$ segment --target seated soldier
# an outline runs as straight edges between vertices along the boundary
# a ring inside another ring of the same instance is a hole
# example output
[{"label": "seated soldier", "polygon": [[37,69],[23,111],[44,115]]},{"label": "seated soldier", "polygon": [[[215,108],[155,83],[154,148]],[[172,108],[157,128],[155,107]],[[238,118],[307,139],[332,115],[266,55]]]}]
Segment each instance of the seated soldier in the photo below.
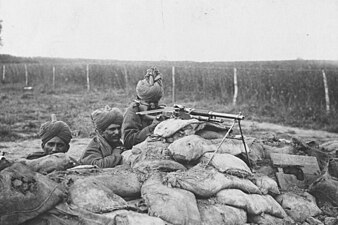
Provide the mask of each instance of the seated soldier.
[{"label": "seated soldier", "polygon": [[91,115],[93,123],[95,127],[96,136],[93,138],[85,150],[82,156],[81,155],[80,163],[86,165],[97,165],[98,167],[105,168],[114,167],[120,164],[122,158],[121,154],[124,150],[123,144],[120,139],[121,137],[121,131],[120,131],[123,118],[122,112],[117,108],[111,108],[107,106],[103,109],[99,109],[94,111]]},{"label": "seated soldier", "polygon": [[160,121],[155,118],[149,118],[149,116],[136,114],[137,112],[151,110],[160,108],[158,104],[163,95],[163,88],[162,79],[159,71],[155,68],[148,69],[144,79],[139,81],[136,87],[137,98],[127,109],[123,119],[122,130],[122,136],[125,148],[130,149],[135,145],[142,142],[149,136],[152,134],[156,126]]},{"label": "seated soldier", "polygon": [[52,121],[47,122],[41,125],[39,133],[39,135],[42,141],[41,148],[42,146],[43,151],[38,152],[34,152],[30,154],[25,158],[28,159],[36,159],[44,156],[49,155],[56,153],[66,153],[69,149],[70,145],[69,144],[72,138],[72,136],[70,128],[65,122],[61,121],[57,121],[56,119],[52,119]]}]

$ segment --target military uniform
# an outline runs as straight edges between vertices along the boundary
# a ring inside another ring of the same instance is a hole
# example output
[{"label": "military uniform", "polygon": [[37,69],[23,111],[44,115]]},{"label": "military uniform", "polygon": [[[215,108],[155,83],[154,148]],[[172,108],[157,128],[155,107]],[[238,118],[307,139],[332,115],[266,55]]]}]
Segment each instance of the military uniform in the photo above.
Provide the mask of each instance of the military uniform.
[{"label": "military uniform", "polygon": [[120,164],[122,156],[121,155],[124,149],[122,143],[123,142],[118,142],[114,144],[116,145],[111,146],[111,149],[106,148],[102,148],[98,139],[98,137],[94,137],[89,144],[85,150],[80,160],[81,165],[82,164],[89,165],[96,165],[101,168],[110,168]]},{"label": "military uniform", "polygon": [[139,103],[135,102],[134,102],[130,104],[125,113],[123,122],[122,127],[122,137],[124,145],[126,149],[130,149],[135,145],[142,142],[149,136],[152,134],[156,126],[157,125],[152,123],[153,121],[149,119],[146,118],[146,116],[137,115],[136,113],[141,111],[139,105]]}]

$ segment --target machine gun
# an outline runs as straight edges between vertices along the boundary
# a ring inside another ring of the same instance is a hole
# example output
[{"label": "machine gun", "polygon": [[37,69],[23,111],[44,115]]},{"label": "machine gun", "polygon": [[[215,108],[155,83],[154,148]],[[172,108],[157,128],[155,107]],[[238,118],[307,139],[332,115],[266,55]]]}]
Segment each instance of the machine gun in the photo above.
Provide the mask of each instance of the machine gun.
[{"label": "machine gun", "polygon": [[[215,122],[220,123],[224,122],[224,119],[240,120],[244,120],[244,116],[240,114],[237,115],[235,114],[222,113],[216,112],[200,109],[187,108],[187,107],[180,105],[176,104],[172,107],[162,107],[158,109],[138,112],[135,114],[142,115],[157,115],[158,117],[158,114],[167,118],[169,118],[193,119],[194,118],[203,121]],[[152,119],[156,118],[156,116],[154,117],[149,117]]]},{"label": "machine gun", "polygon": [[221,142],[207,163],[206,166],[208,165],[223,143],[229,134],[232,130],[237,121],[239,129],[241,135],[241,139],[243,143],[248,163],[252,172],[252,167],[249,158],[244,138],[240,122],[242,120],[245,118],[241,113],[237,114],[232,114],[215,112],[201,109],[196,109],[184,107],[185,106],[175,104],[173,107],[162,107],[158,109],[146,111],[137,112],[136,114],[146,116],[156,115],[151,118],[158,118],[162,117],[169,118],[192,119],[196,119],[202,121],[222,123],[226,120],[233,120],[232,124],[223,138]]}]

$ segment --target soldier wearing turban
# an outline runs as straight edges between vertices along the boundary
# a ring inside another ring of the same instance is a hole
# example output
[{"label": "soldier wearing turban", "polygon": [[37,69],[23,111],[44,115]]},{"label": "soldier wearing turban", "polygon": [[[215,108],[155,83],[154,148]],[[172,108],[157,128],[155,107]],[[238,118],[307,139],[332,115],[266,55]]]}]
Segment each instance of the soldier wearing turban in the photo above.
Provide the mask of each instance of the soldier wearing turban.
[{"label": "soldier wearing turban", "polygon": [[158,104],[164,93],[162,79],[160,72],[158,71],[156,67],[148,69],[144,79],[140,80],[137,85],[136,88],[137,99],[128,107],[124,116],[122,127],[122,136],[124,145],[127,149],[131,149],[135,145],[143,141],[152,134],[156,126],[160,121],[156,119],[151,119],[143,115],[138,115],[137,112],[156,109],[160,108]]},{"label": "soldier wearing turban", "polygon": [[95,129],[96,135],[91,141],[85,150],[80,160],[80,164],[91,165],[96,165],[102,168],[109,168],[114,167],[120,163],[122,158],[121,154],[124,150],[123,144],[120,139],[121,137],[121,127],[123,119],[123,115],[120,109],[116,108],[110,108],[108,105],[104,108],[95,110],[91,115],[92,119]]},{"label": "soldier wearing turban", "polygon": [[52,121],[47,122],[41,125],[39,133],[40,139],[41,137],[42,142],[41,146],[43,150],[43,152],[35,152],[27,156],[27,159],[34,159],[42,157],[48,155],[56,153],[64,153],[68,151],[70,146],[69,145],[70,142],[72,138],[72,136],[70,128],[65,122],[61,121],[57,121],[56,119],[52,119]]}]

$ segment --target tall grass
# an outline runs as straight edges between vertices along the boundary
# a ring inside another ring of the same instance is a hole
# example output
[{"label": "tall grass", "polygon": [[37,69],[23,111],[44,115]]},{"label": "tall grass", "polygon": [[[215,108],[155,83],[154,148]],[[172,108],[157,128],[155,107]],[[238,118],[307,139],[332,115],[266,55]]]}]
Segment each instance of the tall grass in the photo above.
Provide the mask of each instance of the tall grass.
[{"label": "tall grass", "polygon": [[[323,65],[294,66],[287,67],[280,62],[281,66],[269,64],[261,64],[258,68],[257,64],[225,65],[216,63],[212,64],[180,65],[175,65],[175,100],[188,102],[195,101],[203,101],[215,104],[227,105],[232,103],[234,88],[234,68],[237,67],[238,87],[238,107],[233,110],[242,110],[250,115],[256,114],[275,122],[283,122],[299,126],[314,127],[316,123],[327,128],[338,120],[336,114],[338,110],[338,71],[336,67],[325,68],[328,83],[331,111],[328,115],[325,109],[325,95],[321,67]],[[51,93],[60,91],[74,93],[80,93],[87,88],[86,64],[82,63],[66,64],[40,64],[27,64],[28,80],[28,85],[37,88],[42,92]],[[124,92],[129,96],[133,96],[136,84],[144,76],[146,69],[154,64],[149,62],[141,63],[117,63],[103,64],[93,63],[89,64],[89,76],[91,91],[107,91],[111,90]],[[3,82],[8,87],[22,87],[26,84],[24,64],[6,64],[6,78]],[[166,62],[157,66],[162,73],[165,86],[165,95],[168,101],[171,97],[173,92],[172,73],[172,66]],[[53,86],[53,67],[55,67],[55,90]],[[0,65],[0,75],[2,75],[2,65]],[[335,130],[335,127],[330,129]]]}]

